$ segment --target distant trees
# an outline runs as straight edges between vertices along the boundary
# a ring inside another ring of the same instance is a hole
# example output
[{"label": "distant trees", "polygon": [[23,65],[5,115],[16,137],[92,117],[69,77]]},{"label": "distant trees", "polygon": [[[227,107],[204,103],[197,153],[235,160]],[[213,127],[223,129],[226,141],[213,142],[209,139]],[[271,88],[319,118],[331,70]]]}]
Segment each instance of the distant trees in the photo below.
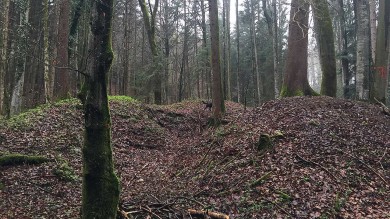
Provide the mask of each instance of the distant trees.
[{"label": "distant trees", "polygon": [[[287,47],[287,30],[289,22],[286,15],[288,7],[282,0],[247,0],[239,1],[223,0],[218,18],[221,23],[219,44],[222,99],[235,101],[253,106],[277,97],[282,90],[284,95],[293,86],[300,87],[295,94],[313,94],[307,85],[313,83],[323,95],[335,96],[337,71],[338,75],[340,95],[349,98],[379,100],[386,103],[388,96],[388,77],[386,71],[388,53],[386,49],[387,25],[387,2],[380,1],[380,7],[372,0],[337,0],[299,1],[294,9],[299,8],[288,28],[297,28],[299,42],[292,41]],[[131,95],[145,102],[161,104],[177,102],[190,98],[212,99],[211,49],[215,45],[210,42],[211,33],[208,27],[210,20],[207,14],[210,2],[205,0],[184,1],[174,0],[159,1],[133,0],[117,0],[114,7],[113,36],[113,49],[115,56],[108,78],[108,90],[111,95]],[[0,109],[3,115],[11,115],[46,102],[74,96],[78,93],[83,96],[82,84],[91,70],[91,36],[88,29],[91,15],[91,6],[86,0],[62,1],[39,0],[33,4],[31,0],[5,1],[0,2],[0,52]],[[289,60],[297,54],[306,53],[302,50],[294,50],[294,43],[304,43],[296,47],[304,46],[308,30],[313,24],[296,22],[304,8],[301,4],[311,4],[314,22],[313,36],[318,37],[318,42],[309,44],[309,51],[319,51],[322,67],[314,67],[308,71]],[[235,6],[236,22],[230,22],[233,5]],[[378,28],[374,18],[378,9]],[[307,75],[311,81],[306,82]]]}]

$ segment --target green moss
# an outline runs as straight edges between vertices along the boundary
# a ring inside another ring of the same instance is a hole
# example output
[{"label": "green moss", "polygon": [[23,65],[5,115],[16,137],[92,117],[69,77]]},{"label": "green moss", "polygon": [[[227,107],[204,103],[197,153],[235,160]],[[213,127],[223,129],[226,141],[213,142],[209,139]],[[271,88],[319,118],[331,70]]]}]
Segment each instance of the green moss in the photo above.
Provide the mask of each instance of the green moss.
[{"label": "green moss", "polygon": [[78,177],[74,170],[71,168],[66,160],[60,158],[60,159],[56,160],[59,161],[59,162],[54,170],[53,168],[53,174],[60,178],[61,180],[68,181],[74,181],[78,179]]},{"label": "green moss", "polygon": [[48,161],[49,159],[45,158],[47,157],[40,156],[16,154],[7,154],[0,157],[0,166],[22,165],[25,164],[40,164]]},{"label": "green moss", "polygon": [[266,134],[262,133],[264,134],[261,134],[259,140],[257,144],[257,150],[260,151],[266,150],[266,149],[274,147],[273,146],[273,142],[271,137],[269,136],[271,135]]},{"label": "green moss", "polygon": [[137,102],[137,100],[129,96],[108,96],[108,100],[111,101],[120,101],[134,103],[132,102]]},{"label": "green moss", "polygon": [[281,89],[281,91],[280,96],[283,97],[303,96],[320,96],[320,94],[316,92],[310,87],[304,90],[299,89],[294,91],[295,90],[292,90],[288,89],[286,85],[283,85]]},{"label": "green moss", "polygon": [[77,105],[81,103],[79,99],[75,98],[68,98],[70,99],[65,99],[58,101],[53,104],[55,106],[70,105]]},{"label": "green moss", "polygon": [[6,187],[5,186],[1,181],[0,183],[0,190],[2,190]]}]

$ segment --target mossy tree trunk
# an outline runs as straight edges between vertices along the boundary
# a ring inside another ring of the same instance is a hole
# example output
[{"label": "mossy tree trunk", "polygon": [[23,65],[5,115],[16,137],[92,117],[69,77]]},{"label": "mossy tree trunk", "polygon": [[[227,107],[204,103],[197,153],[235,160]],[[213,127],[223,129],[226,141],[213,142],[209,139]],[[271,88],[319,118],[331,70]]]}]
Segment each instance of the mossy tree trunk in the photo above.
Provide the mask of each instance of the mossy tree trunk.
[{"label": "mossy tree trunk", "polygon": [[143,16],[146,31],[148,38],[150,49],[151,49],[153,66],[152,67],[152,72],[153,78],[152,76],[154,95],[154,104],[162,104],[162,82],[160,70],[161,70],[160,63],[160,56],[157,44],[156,43],[156,36],[155,38],[156,26],[155,28],[157,11],[159,4],[159,0],[155,0],[154,7],[153,5],[153,9],[149,14],[145,0],[138,0]]},{"label": "mossy tree trunk", "polygon": [[321,94],[329,96],[334,97],[336,96],[337,88],[337,83],[336,64],[334,42],[334,36],[333,32],[332,21],[330,17],[327,0],[317,0],[312,2],[312,6],[314,14],[314,21],[316,29],[319,51],[322,73]]},{"label": "mossy tree trunk", "polygon": [[82,218],[116,218],[116,214],[119,198],[119,182],[114,172],[111,142],[111,122],[108,104],[107,91],[107,80],[113,57],[111,45],[112,17],[113,13],[113,0],[94,1],[93,20],[91,24],[91,28],[93,35],[93,44],[92,48],[93,60],[92,72],[89,78],[89,85],[85,102],[85,137],[83,151],[83,162]]},{"label": "mossy tree trunk", "polygon": [[308,80],[307,76],[307,72],[308,64],[307,66],[308,48],[308,29],[309,7],[308,3],[304,0],[292,0],[291,4],[290,17],[289,31],[288,42],[288,50],[287,55],[285,72],[283,84],[281,90],[281,97],[295,96],[310,95],[317,95],[310,86]]}]

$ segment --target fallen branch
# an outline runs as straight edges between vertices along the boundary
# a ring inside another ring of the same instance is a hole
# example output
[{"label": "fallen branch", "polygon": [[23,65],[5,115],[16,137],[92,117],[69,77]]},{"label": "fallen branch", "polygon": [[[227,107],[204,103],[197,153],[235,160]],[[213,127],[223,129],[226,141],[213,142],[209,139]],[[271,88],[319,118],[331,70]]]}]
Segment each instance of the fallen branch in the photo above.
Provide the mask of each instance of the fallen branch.
[{"label": "fallen branch", "polygon": [[338,149],[335,149],[351,157],[352,158],[356,159],[357,160],[365,166],[381,179],[385,184],[386,185],[388,184],[386,180],[378,173],[371,167],[362,160],[357,157],[342,150]]},{"label": "fallen branch", "polygon": [[390,109],[383,103],[379,101],[375,98],[374,99],[375,101],[383,107],[381,108],[384,114],[390,116]]},{"label": "fallen branch", "polygon": [[307,163],[310,163],[315,165],[319,167],[329,174],[338,184],[339,182],[338,178],[336,178],[328,169],[324,167],[320,164],[310,160],[303,158],[303,157],[296,153],[295,155],[301,160]]},{"label": "fallen branch", "polygon": [[207,211],[201,210],[189,209],[187,210],[190,215],[196,217],[201,217],[206,218],[208,216],[212,218],[213,219],[229,219],[229,216],[222,213],[216,212]]}]

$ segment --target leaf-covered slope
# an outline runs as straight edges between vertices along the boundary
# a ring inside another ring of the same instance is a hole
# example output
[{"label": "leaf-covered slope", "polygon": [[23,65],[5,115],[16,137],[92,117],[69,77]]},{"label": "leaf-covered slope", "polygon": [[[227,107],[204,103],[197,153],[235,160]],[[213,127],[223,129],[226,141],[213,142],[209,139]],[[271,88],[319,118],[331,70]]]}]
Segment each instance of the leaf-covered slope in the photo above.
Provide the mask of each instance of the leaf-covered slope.
[{"label": "leaf-covered slope", "polygon": [[[208,209],[228,214],[233,218],[369,218],[390,218],[389,205],[390,159],[389,151],[390,141],[390,118],[382,113],[380,108],[369,104],[323,97],[300,97],[271,101],[258,108],[244,110],[241,105],[228,102],[224,125],[217,128],[208,127],[207,122],[212,112],[203,109],[201,101],[190,101],[167,106],[151,106],[120,99],[110,101],[113,130],[113,144],[116,167],[122,188],[120,209],[132,213],[137,219],[148,216],[166,218],[184,218],[187,208]],[[1,123],[0,132],[0,154],[11,153],[33,154],[46,156],[52,161],[37,165],[0,167],[0,204],[0,218],[79,218],[81,195],[81,153],[83,126],[81,105],[76,101],[68,101],[50,106],[43,107]],[[257,144],[261,134],[268,134],[273,140],[273,147],[259,151]],[[69,177],[58,176],[58,172],[64,174]]]}]

